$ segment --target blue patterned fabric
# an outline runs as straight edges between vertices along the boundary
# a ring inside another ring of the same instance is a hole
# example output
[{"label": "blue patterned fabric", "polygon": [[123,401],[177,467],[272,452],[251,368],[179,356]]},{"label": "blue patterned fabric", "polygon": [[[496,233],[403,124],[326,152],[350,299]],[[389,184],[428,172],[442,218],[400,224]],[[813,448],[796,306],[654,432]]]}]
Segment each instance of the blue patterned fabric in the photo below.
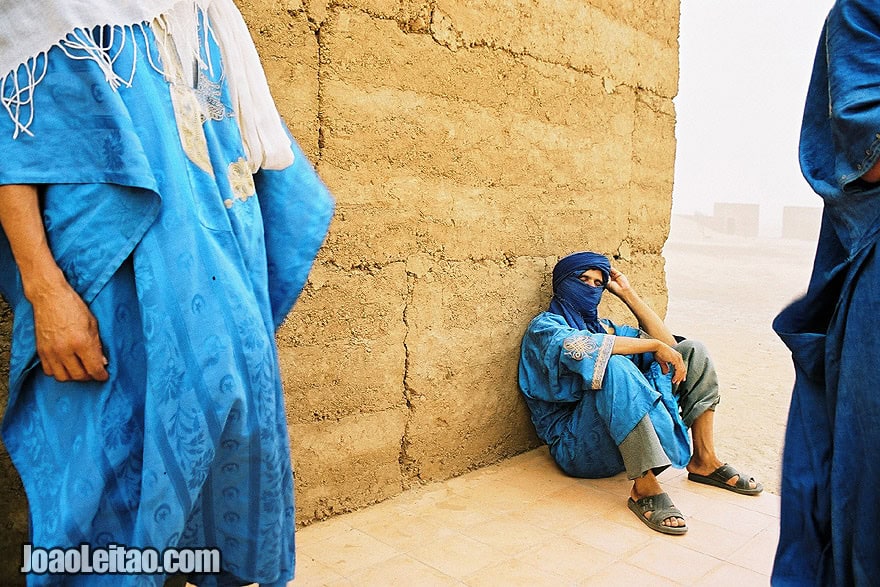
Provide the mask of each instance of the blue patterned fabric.
[{"label": "blue patterned fabric", "polygon": [[595,287],[580,280],[580,276],[587,270],[596,269],[602,272],[604,285],[608,282],[610,274],[610,261],[603,255],[591,252],[579,252],[564,257],[554,266],[552,283],[554,295],[549,306],[549,311],[563,316],[569,325],[580,330],[588,330],[592,332],[603,332],[598,316],[598,307],[605,287]]},{"label": "blue patterned fabric", "polygon": [[684,467],[690,459],[690,439],[671,388],[671,374],[663,374],[658,363],[651,361],[642,371],[636,364],[636,356],[611,354],[615,336],[639,337],[639,330],[603,319],[601,323],[612,329],[615,335],[595,333],[571,327],[561,315],[545,311],[532,320],[522,340],[519,367],[519,386],[527,404],[538,436],[547,443],[554,460],[568,474],[579,477],[596,478],[611,476],[625,470],[618,446],[644,416],[648,415],[673,466]]},{"label": "blue patterned fabric", "polygon": [[877,339],[880,304],[880,262],[877,252],[880,229],[880,187],[860,178],[880,158],[880,9],[875,1],[838,1],[828,15],[816,55],[802,126],[800,149],[801,168],[810,185],[824,200],[823,221],[811,279],[806,295],[785,309],[774,321],[774,329],[791,350],[796,374],[783,455],[781,531],[772,577],[773,585],[875,585],[880,575],[880,492],[875,481],[880,475],[880,403],[876,383],[880,344]]},{"label": "blue patterned fabric", "polygon": [[[97,317],[111,378],[105,383],[60,383],[42,374],[35,352],[32,308],[24,297],[6,239],[0,234],[0,290],[15,309],[9,403],[2,426],[3,439],[24,483],[30,506],[32,541],[38,547],[121,544],[130,547],[220,547],[224,574],[200,579],[201,585],[250,583],[284,585],[294,574],[294,505],[289,442],[274,333],[301,290],[332,216],[333,200],[296,144],[294,165],[286,169],[250,175],[223,82],[221,64],[215,61],[210,98],[224,115],[195,122],[196,152],[179,126],[185,113],[173,103],[169,84],[148,64],[147,51],[158,62],[154,40],[145,26],[146,36],[127,37],[118,60],[139,59],[132,87],[112,91],[94,62],[69,59],[56,49],[49,53],[47,76],[36,89],[32,135],[14,139],[0,116],[0,184],[40,183],[48,239],[60,267]],[[67,577],[67,584],[162,585],[163,576]],[[28,584],[50,584],[58,577],[29,575]]]}]

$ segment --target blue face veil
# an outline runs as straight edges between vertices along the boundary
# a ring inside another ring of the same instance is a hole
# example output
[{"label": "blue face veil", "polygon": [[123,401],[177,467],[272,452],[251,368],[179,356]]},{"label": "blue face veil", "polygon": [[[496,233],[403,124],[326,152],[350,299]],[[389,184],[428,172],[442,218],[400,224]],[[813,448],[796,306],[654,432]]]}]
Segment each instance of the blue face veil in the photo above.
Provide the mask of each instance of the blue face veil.
[{"label": "blue face veil", "polygon": [[[553,288],[554,296],[547,311],[561,315],[572,328],[603,334],[604,329],[598,318],[598,306],[610,276],[610,261],[603,255],[591,252],[578,252],[562,258],[553,269]],[[598,269],[603,274],[603,284],[600,288],[586,284],[578,278],[589,269]]]}]

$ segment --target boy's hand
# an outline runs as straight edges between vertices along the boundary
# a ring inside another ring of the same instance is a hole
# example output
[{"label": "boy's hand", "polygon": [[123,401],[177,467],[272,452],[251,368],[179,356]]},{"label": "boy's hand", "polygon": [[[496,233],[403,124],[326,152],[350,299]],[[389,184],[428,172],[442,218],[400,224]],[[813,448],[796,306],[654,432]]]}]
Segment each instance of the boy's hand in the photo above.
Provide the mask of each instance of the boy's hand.
[{"label": "boy's hand", "polygon": [[659,364],[664,375],[669,372],[670,366],[673,370],[672,383],[677,384],[685,380],[687,374],[687,370],[681,354],[677,351],[666,344],[660,343],[660,348],[654,354],[655,359]]},{"label": "boy's hand", "polygon": [[606,289],[616,296],[620,297],[626,293],[632,291],[632,288],[626,276],[615,268],[611,266],[609,276],[609,280]]}]

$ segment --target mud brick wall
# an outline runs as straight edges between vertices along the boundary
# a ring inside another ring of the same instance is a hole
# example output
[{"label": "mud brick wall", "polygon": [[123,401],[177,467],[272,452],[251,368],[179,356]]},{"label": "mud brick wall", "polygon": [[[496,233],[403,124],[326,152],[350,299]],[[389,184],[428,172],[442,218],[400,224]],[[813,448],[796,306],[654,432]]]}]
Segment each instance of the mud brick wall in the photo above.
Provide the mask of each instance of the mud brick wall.
[{"label": "mud brick wall", "polygon": [[[666,293],[661,250],[668,233],[675,147],[673,98],[678,82],[678,0],[623,2],[616,0],[266,0],[239,3],[254,35],[283,116],[337,198],[337,215],[305,292],[277,337],[285,380],[296,473],[298,520],[307,522],[388,498],[418,483],[447,478],[533,447],[538,444],[516,386],[518,344],[528,320],[549,302],[549,273],[558,255],[587,248],[610,253],[662,313],[666,308]],[[623,319],[623,307],[611,304],[605,310]]]},{"label": "mud brick wall", "polygon": [[[278,334],[296,472],[298,521],[305,523],[386,499],[416,484],[448,478],[538,445],[516,386],[518,343],[527,322],[550,300],[549,273],[558,255],[587,248],[609,253],[662,314],[667,302],[661,250],[668,233],[675,147],[673,102],[678,78],[678,0],[241,0],[239,4],[254,36],[280,111],[337,198],[337,212],[328,239],[297,307]],[[26,504],[8,458],[0,458],[0,536],[5,568],[14,571],[26,530]],[[8,311],[0,317],[1,354],[8,348]],[[606,312],[623,319],[625,309],[606,300]]]}]

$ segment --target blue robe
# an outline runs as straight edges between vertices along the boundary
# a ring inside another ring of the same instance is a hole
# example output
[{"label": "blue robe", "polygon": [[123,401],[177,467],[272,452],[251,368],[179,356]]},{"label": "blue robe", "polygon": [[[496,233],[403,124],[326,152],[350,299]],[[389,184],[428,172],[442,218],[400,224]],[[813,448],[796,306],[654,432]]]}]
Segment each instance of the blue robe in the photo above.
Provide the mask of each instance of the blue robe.
[{"label": "blue robe", "polygon": [[781,533],[772,576],[773,585],[874,585],[880,581],[880,489],[875,481],[880,477],[880,398],[876,384],[880,345],[877,338],[880,310],[880,261],[876,245],[880,236],[880,187],[859,179],[880,156],[880,10],[875,1],[837,1],[827,18],[817,52],[801,130],[800,161],[805,178],[824,201],[823,221],[812,275],[807,294],[784,310],[774,321],[774,328],[791,351],[796,374],[783,455]]},{"label": "blue robe", "polygon": [[[12,123],[0,124],[0,184],[39,184],[49,244],[60,267],[97,319],[110,374],[108,382],[60,383],[43,374],[36,355],[32,307],[22,294],[20,278],[4,235],[0,234],[0,290],[14,310],[8,408],[2,426],[3,439],[24,484],[30,507],[31,539],[35,547],[103,546],[115,543],[129,547],[218,547],[222,552],[223,574],[202,579],[200,585],[255,583],[283,586],[294,574],[294,513],[291,458],[274,333],[300,292],[332,216],[332,198],[294,142],[295,161],[288,169],[249,173],[215,47],[213,76],[203,69],[201,98],[210,100],[214,115],[206,120],[192,100],[174,103],[170,85],[148,62],[160,62],[150,28],[126,37],[116,67],[138,60],[131,88],[111,89],[95,62],[70,59],[55,48],[48,55],[48,74],[35,90],[33,135],[12,139]],[[163,584],[162,575],[118,576],[67,576],[67,584]],[[52,583],[58,577],[28,575],[29,584]]]},{"label": "blue robe", "polygon": [[611,355],[615,336],[639,337],[638,329],[602,320],[616,335],[598,334],[570,327],[563,316],[544,311],[532,320],[522,340],[519,368],[519,386],[527,404],[538,436],[547,443],[554,460],[568,474],[579,477],[596,478],[612,476],[625,469],[618,447],[643,417],[648,415],[673,466],[684,467],[690,460],[690,439],[671,388],[671,374],[664,375],[652,355]]}]

